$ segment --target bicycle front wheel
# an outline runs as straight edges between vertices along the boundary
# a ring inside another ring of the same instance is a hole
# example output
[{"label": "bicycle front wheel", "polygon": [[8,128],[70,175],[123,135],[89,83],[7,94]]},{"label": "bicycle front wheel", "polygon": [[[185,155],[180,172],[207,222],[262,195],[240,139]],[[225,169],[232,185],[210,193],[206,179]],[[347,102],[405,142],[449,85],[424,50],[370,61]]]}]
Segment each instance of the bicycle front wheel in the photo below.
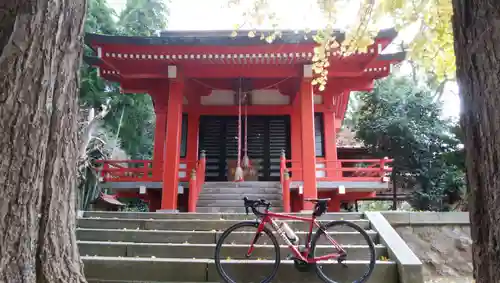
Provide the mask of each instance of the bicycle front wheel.
[{"label": "bicycle front wheel", "polygon": [[[266,226],[261,233],[257,233],[259,222],[241,222],[230,227],[222,234],[217,242],[214,256],[216,269],[223,280],[227,283],[255,282],[266,283],[271,282],[277,273],[280,262],[280,248],[277,240],[271,231]],[[253,243],[253,249],[250,248]]]},{"label": "bicycle front wheel", "polygon": [[341,264],[337,263],[337,259],[318,261],[315,265],[318,276],[326,283],[363,283],[367,281],[371,275],[374,269],[376,260],[376,250],[371,236],[361,227],[350,221],[332,221],[323,226],[322,228],[318,229],[312,240],[311,249],[311,254],[316,258],[323,256],[329,256],[333,254],[339,254],[341,250],[345,251],[345,256]]}]

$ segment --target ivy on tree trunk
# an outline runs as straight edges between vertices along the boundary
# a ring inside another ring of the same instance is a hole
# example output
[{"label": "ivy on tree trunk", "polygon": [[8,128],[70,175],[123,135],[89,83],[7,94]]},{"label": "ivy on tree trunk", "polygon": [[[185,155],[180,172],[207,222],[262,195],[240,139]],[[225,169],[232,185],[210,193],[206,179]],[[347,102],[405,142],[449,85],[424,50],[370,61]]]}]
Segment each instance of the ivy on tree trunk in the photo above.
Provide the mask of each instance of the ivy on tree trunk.
[{"label": "ivy on tree trunk", "polygon": [[1,1],[0,6],[0,282],[49,282],[54,283],[85,282],[75,237],[76,165],[78,153],[77,124],[79,73],[82,51],[83,21],[85,16],[86,0],[25,0],[21,1]]},{"label": "ivy on tree trunk", "polygon": [[467,179],[470,191],[470,208],[471,230],[473,242],[473,257],[474,273],[477,283],[487,283],[500,282],[500,142],[500,2],[493,0],[479,0],[475,1],[453,0],[453,8],[454,12],[453,21],[457,70],[457,77],[461,94],[461,101],[463,109],[462,124],[465,136]]}]

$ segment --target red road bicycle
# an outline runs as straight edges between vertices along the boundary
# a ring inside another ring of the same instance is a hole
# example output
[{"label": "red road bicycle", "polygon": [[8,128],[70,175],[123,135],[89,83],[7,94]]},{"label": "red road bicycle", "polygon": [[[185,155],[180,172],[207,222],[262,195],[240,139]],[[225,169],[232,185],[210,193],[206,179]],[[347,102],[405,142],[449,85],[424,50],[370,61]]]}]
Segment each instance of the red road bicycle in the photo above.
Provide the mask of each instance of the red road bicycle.
[{"label": "red road bicycle", "polygon": [[[244,221],[231,226],[222,234],[217,242],[214,257],[217,271],[226,283],[245,282],[255,282],[266,283],[271,282],[277,274],[281,259],[280,249],[285,247],[281,248],[273,231],[282,237],[284,244],[293,252],[285,259],[292,259],[296,268],[302,272],[308,272],[314,269],[321,280],[326,283],[349,282],[362,283],[367,281],[373,271],[376,260],[374,242],[364,229],[352,222],[343,220],[331,221],[325,224],[321,223],[316,219],[327,211],[329,199],[304,199],[315,204],[311,218],[270,212],[271,203],[264,200],[250,200],[245,196],[244,205],[248,216],[250,208],[257,218],[257,221]],[[300,239],[286,223],[275,219],[284,219],[309,222],[309,231],[304,245],[299,245]],[[357,265],[354,272],[339,272],[339,266],[348,268],[349,247],[359,251],[368,251],[369,255],[360,260],[356,260]],[[330,236],[336,233],[351,243],[356,240],[357,250],[352,245],[342,246]],[[230,241],[229,256],[224,256],[223,251],[223,244],[226,240]],[[264,267],[270,268],[268,275],[260,274]],[[233,259],[238,254],[242,254],[243,261]],[[259,258],[255,261],[249,261],[250,256],[255,255]],[[359,270],[360,264],[367,267],[365,271]],[[245,269],[243,264],[253,264],[257,264]],[[251,279],[250,275],[257,275],[258,272],[259,279]],[[345,228],[352,228],[354,232],[345,232]],[[231,276],[227,273],[233,270],[236,274]],[[313,237],[313,226],[318,228]],[[324,251],[329,251],[324,255],[317,255]],[[259,241],[267,236],[269,240]],[[242,236],[248,236],[248,240],[244,240]],[[334,276],[341,279],[330,279]],[[274,255],[275,259],[268,259]],[[259,247],[264,249],[258,252]],[[323,262],[327,266],[321,266]],[[281,274],[285,277],[289,274]],[[282,280],[290,282],[286,279]]]}]

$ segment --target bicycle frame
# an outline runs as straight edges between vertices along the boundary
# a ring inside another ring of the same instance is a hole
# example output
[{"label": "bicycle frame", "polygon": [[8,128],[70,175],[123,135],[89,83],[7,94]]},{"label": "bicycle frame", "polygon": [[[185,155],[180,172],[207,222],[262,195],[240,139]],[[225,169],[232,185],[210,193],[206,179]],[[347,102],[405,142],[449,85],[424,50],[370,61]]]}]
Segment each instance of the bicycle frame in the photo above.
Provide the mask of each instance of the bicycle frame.
[{"label": "bicycle frame", "polygon": [[[325,234],[328,239],[339,252],[336,254],[330,254],[318,257],[310,258],[309,259],[310,245],[313,227],[322,228],[314,215],[311,218],[270,212],[266,210],[259,225],[255,236],[247,253],[248,258],[253,251],[257,239],[267,223],[271,224],[274,229],[283,239],[288,246],[293,252],[296,258],[308,263],[315,263],[321,261],[332,259],[338,259],[341,257],[346,255],[346,251],[331,237],[326,232]],[[295,245],[293,245],[284,232],[273,219],[274,218],[281,219],[296,220],[310,223],[305,248],[302,253],[299,250]]]}]

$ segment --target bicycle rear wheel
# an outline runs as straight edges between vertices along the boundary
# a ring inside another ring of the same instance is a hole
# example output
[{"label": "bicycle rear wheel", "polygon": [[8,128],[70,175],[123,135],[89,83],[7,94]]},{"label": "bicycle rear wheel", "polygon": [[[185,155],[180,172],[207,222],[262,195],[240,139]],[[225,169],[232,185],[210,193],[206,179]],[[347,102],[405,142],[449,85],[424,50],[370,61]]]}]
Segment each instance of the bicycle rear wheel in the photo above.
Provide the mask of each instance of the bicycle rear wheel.
[{"label": "bicycle rear wheel", "polygon": [[[375,268],[376,256],[375,246],[370,236],[364,229],[353,223],[348,221],[332,221],[318,229],[311,242],[311,253],[315,258],[326,255],[335,254],[339,252],[336,246],[340,246],[346,253],[345,259],[342,261],[345,266],[337,263],[337,259],[318,261],[315,265],[317,274],[325,283],[362,283],[367,281]],[[343,267],[348,267],[351,265],[355,266],[356,273],[347,268],[343,269]]]},{"label": "bicycle rear wheel", "polygon": [[247,254],[252,243],[257,235],[257,230],[260,222],[241,222],[230,227],[222,234],[217,242],[214,256],[216,268],[222,279],[227,283],[255,282],[266,283],[271,282],[277,273],[280,262],[280,248],[277,240],[271,231],[266,226],[258,236],[254,244],[254,248],[249,257]]}]

